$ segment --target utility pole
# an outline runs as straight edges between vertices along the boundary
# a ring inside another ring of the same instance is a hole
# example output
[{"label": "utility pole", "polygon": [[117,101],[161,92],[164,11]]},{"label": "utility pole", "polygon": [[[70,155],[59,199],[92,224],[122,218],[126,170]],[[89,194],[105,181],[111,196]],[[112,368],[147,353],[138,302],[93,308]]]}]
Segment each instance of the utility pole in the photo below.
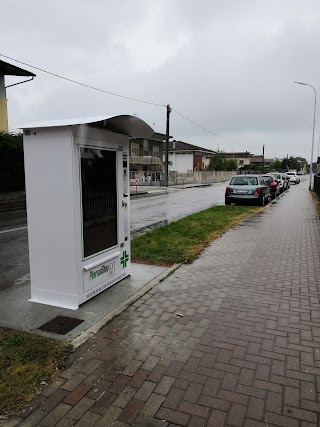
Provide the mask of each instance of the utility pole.
[{"label": "utility pole", "polygon": [[170,118],[170,114],[172,110],[169,104],[167,104],[166,109],[167,109],[166,118],[166,135],[165,154],[165,180],[164,184],[167,188],[168,187],[169,179],[169,167],[168,169],[169,163],[169,138]]},{"label": "utility pole", "polygon": [[262,173],[266,172],[265,171],[265,160],[264,153],[265,145],[263,145],[263,149],[262,160]]}]

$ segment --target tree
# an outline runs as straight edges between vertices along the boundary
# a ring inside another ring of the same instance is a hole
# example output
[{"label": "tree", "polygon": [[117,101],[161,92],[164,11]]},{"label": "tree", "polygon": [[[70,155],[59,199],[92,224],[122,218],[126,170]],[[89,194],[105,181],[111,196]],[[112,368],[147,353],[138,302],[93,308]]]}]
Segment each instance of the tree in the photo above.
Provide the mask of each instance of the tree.
[{"label": "tree", "polygon": [[238,163],[236,159],[225,159],[225,170],[230,171],[236,171],[238,168]]},{"label": "tree", "polygon": [[24,166],[23,143],[23,139],[22,134],[12,134],[5,132],[0,132],[0,191],[9,191],[24,190],[25,188]]},{"label": "tree", "polygon": [[292,156],[288,157],[290,158],[283,158],[282,162],[281,163],[281,169],[286,170],[290,169],[294,169],[298,171],[300,170],[300,166],[298,160]]},{"label": "tree", "polygon": [[273,159],[270,163],[269,168],[271,170],[275,170],[279,171],[283,168],[281,166],[282,162],[281,160],[276,158],[277,159]]},{"label": "tree", "polygon": [[225,158],[224,157],[224,152],[220,151],[217,151],[216,153],[211,156],[208,167],[208,170],[222,171],[225,170],[226,166],[225,162],[226,162]]},{"label": "tree", "polygon": [[289,159],[285,158],[283,158],[281,162],[281,169],[284,170],[288,170],[289,168]]},{"label": "tree", "polygon": [[297,159],[291,156],[289,159],[289,169],[294,169],[298,171],[300,171],[300,165]]}]

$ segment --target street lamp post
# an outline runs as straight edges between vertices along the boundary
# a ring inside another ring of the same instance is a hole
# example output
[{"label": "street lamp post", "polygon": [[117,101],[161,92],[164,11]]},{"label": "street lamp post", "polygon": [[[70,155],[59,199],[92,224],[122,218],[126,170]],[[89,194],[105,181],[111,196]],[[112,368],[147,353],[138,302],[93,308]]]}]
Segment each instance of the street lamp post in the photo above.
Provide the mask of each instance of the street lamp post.
[{"label": "street lamp post", "polygon": [[314,91],[315,96],[314,105],[313,127],[312,138],[311,158],[310,167],[310,177],[309,190],[312,190],[312,179],[313,169],[312,171],[313,159],[314,141],[315,122],[316,112],[316,90],[312,85],[302,82],[294,82],[294,83],[311,87]]},{"label": "street lamp post", "polygon": [[319,157],[320,142],[320,130],[317,128],[315,128],[315,131],[317,131],[319,136],[318,140],[318,144],[317,157]]}]

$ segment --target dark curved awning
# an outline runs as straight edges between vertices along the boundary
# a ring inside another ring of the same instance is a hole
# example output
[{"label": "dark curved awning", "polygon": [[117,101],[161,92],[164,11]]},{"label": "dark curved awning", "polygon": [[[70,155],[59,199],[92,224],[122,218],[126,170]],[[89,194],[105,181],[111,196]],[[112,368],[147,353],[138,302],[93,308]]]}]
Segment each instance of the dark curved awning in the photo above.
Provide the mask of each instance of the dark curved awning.
[{"label": "dark curved awning", "polygon": [[22,76],[29,77],[27,76],[34,77],[35,77],[35,73],[34,75],[32,72],[25,70],[13,65],[8,63],[1,60],[0,61],[0,75]]},{"label": "dark curved awning", "polygon": [[30,123],[17,126],[17,128],[24,129],[31,129],[42,128],[57,127],[79,125],[87,125],[91,127],[106,129],[107,130],[134,138],[146,138],[150,137],[154,134],[154,130],[144,121],[136,116],[126,115],[116,115],[114,116],[102,116],[96,117],[80,118],[57,120]]}]

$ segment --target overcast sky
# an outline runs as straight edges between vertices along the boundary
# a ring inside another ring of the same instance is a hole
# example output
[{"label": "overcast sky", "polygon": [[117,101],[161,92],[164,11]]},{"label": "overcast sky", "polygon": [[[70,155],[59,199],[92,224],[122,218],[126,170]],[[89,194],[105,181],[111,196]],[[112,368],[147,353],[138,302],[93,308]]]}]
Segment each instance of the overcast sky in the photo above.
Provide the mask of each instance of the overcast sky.
[{"label": "overcast sky", "polygon": [[[226,142],[196,126],[172,111],[170,134],[176,139],[215,150],[234,151],[249,151],[260,155],[264,143],[266,157],[301,156],[310,160],[314,104],[314,92],[311,87],[294,84],[297,80],[313,85],[320,92],[320,0],[113,0],[0,0],[1,19],[0,32],[0,53],[18,60],[83,83],[123,95],[165,105],[169,103],[174,109],[210,131],[234,142]],[[7,89],[9,124],[11,131],[15,126],[29,121],[114,114],[134,114],[146,121],[157,131],[165,133],[166,107],[134,102],[88,89],[46,74],[0,56],[0,59],[34,72],[37,76],[32,82]],[[319,132],[315,131],[314,160],[318,153]],[[320,102],[315,126],[320,129]],[[7,77],[6,84],[14,83],[18,78]]]}]

